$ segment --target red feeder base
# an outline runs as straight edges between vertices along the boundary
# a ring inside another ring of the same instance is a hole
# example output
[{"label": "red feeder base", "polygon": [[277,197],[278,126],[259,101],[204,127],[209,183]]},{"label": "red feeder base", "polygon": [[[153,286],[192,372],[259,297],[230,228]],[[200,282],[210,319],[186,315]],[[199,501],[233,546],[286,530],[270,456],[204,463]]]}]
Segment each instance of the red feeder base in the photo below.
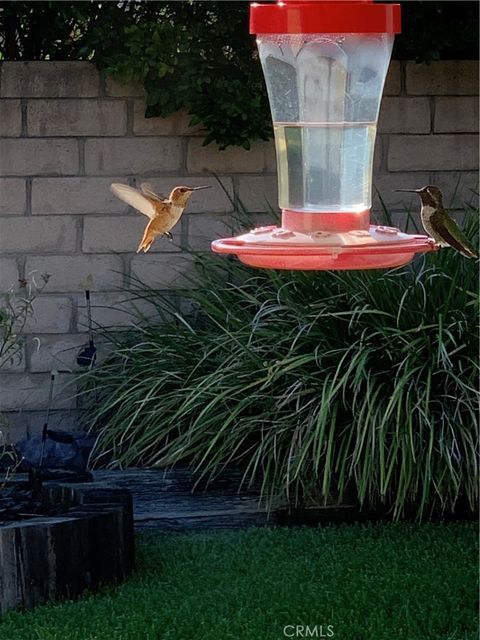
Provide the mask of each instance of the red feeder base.
[{"label": "red feeder base", "polygon": [[[253,267],[301,270],[355,270],[389,268],[403,265],[412,260],[416,253],[432,251],[436,249],[434,239],[424,235],[408,235],[392,227],[368,225],[367,212],[362,212],[357,220],[359,228],[351,228],[351,214],[316,215],[303,218],[301,214],[284,211],[282,221],[283,227],[272,226],[256,228],[243,235],[214,241],[211,246],[214,252],[235,255],[244,263]],[[319,228],[322,222],[328,224],[323,228]],[[333,215],[336,223],[334,229],[332,223]]]}]

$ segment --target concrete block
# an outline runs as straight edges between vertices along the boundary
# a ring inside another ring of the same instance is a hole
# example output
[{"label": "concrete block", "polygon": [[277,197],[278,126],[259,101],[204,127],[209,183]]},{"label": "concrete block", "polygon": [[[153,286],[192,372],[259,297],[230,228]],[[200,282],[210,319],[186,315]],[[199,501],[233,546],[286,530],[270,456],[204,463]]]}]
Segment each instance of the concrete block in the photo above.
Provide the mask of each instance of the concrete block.
[{"label": "concrete block", "polygon": [[77,174],[79,167],[78,148],[76,140],[42,139],[14,139],[2,138],[0,142],[0,175],[5,176],[34,175],[34,176],[50,174],[67,175]]},{"label": "concrete block", "polygon": [[402,65],[400,61],[396,60],[392,60],[390,63],[384,87],[383,95],[390,96],[399,95],[401,92],[401,83]]},{"label": "concrete block", "polygon": [[384,148],[384,143],[386,143],[388,138],[387,136],[381,134],[377,134],[374,148],[373,169],[375,171],[379,171],[383,168],[384,164],[384,155],[385,157]]},{"label": "concrete block", "polygon": [[[50,378],[49,373],[27,374],[5,373],[0,375],[0,409],[3,411],[41,409],[46,409],[48,401]],[[75,397],[75,388],[69,375],[63,374],[63,381],[56,386],[51,408],[60,409],[74,408],[76,404]]]},{"label": "concrete block", "polygon": [[[165,289],[181,287],[187,287],[190,285],[188,278],[192,273],[193,266],[192,257],[186,253],[182,255],[159,255],[153,256],[143,255],[139,255],[133,258],[131,262],[131,271],[133,276],[143,285],[156,289]],[[134,281],[133,288],[137,286]]]},{"label": "concrete block", "polygon": [[105,76],[105,91],[107,96],[118,97],[145,97],[145,91],[143,87],[140,83],[132,82],[125,82],[113,76]]},{"label": "concrete block", "polygon": [[435,97],[435,105],[434,132],[458,133],[479,132],[479,102],[477,97]]},{"label": "concrete block", "polygon": [[[41,433],[46,416],[45,411],[23,410],[5,412],[6,423],[5,432],[9,443],[16,443],[25,438],[37,434]],[[51,410],[49,418],[49,425],[52,429],[69,430],[81,430],[85,426],[78,411],[74,408],[66,410]]]},{"label": "concrete block", "polygon": [[400,172],[402,173],[384,174],[374,174],[373,183],[373,208],[377,216],[381,218],[382,224],[386,223],[380,197],[389,211],[405,210],[412,211],[420,210],[420,199],[416,194],[402,193],[396,193],[394,189],[413,189],[420,188],[429,184],[430,176],[428,172]]},{"label": "concrete block", "polygon": [[5,178],[0,180],[0,215],[23,215],[26,211],[26,185],[25,180],[14,178]]},{"label": "concrete block", "polygon": [[478,208],[479,179],[479,175],[477,171],[469,172],[432,172],[430,175],[430,183],[440,187],[444,197],[444,206],[450,209],[463,209],[468,205]]},{"label": "concrete block", "polygon": [[19,275],[17,261],[15,258],[2,258],[0,260],[0,293],[4,293],[10,290],[17,290]]},{"label": "concrete block", "polygon": [[74,177],[68,178],[57,177],[55,178],[37,178],[32,181],[32,214],[75,214],[106,213],[119,214],[128,212],[128,206],[113,195],[110,190],[111,182],[127,182],[123,177],[117,178]]},{"label": "concrete block", "polygon": [[20,100],[1,99],[0,102],[0,137],[16,137],[20,136],[22,129],[22,120]]},{"label": "concrete block", "polygon": [[28,436],[27,425],[25,414],[20,412],[4,412],[2,415],[2,424],[0,427],[0,443],[3,442],[7,444],[15,444]]},{"label": "concrete block", "polygon": [[445,96],[452,95],[470,95],[479,96],[479,65],[478,61],[446,60],[433,62],[429,64],[417,64],[413,62],[406,62],[406,92],[410,95],[440,95]]},{"label": "concrete block", "polygon": [[76,363],[77,356],[84,345],[88,342],[85,335],[77,333],[68,335],[43,335],[36,337],[29,337],[29,350],[30,354],[29,363],[29,371],[33,373],[50,371],[54,369],[59,370],[69,370],[74,371],[82,369]]},{"label": "concrete block", "polygon": [[[238,147],[229,147],[224,150],[219,150],[218,146],[212,143],[206,146],[202,146],[203,138],[192,137],[188,139],[187,164],[187,170],[192,173],[207,171],[219,173],[229,172],[238,173],[254,173],[267,170],[267,164],[268,150],[271,154],[271,143],[255,143],[249,151]],[[269,164],[272,161],[270,157]]]},{"label": "concrete block", "polygon": [[417,170],[421,171],[450,170],[457,171],[478,169],[478,141],[476,136],[466,134],[461,136],[444,134],[424,136],[408,135],[402,136],[392,135],[389,142],[388,165],[388,171],[402,171]]},{"label": "concrete block", "polygon": [[265,164],[265,172],[271,172],[276,174],[277,170],[277,162],[275,144],[273,139],[267,142],[262,143],[265,147],[265,155],[266,159]]},{"label": "concrete block", "polygon": [[[85,218],[84,223],[82,249],[84,253],[107,253],[114,252],[125,253],[136,252],[148,221],[147,217],[139,213],[135,215],[98,217],[93,215]],[[180,250],[181,232],[181,225],[179,224],[172,230],[173,242],[165,238],[157,238],[148,253],[163,252],[174,252]]]},{"label": "concrete block", "polygon": [[247,230],[264,226],[280,225],[281,221],[281,213],[279,210],[278,212],[264,213],[254,214],[252,217],[252,222],[251,226],[244,226],[238,231],[241,233]]},{"label": "concrete block", "polygon": [[126,134],[127,118],[126,102],[119,100],[93,99],[54,99],[42,100],[29,100],[27,106],[27,131],[29,136],[117,136]]},{"label": "concrete block", "polygon": [[133,132],[137,135],[157,135],[161,136],[192,135],[200,135],[203,129],[199,126],[193,127],[189,127],[189,123],[192,117],[188,113],[187,109],[182,109],[177,112],[166,117],[155,117],[145,118],[146,100],[134,100],[133,123]]},{"label": "concrete block", "polygon": [[179,176],[165,178],[147,177],[144,179],[140,177],[135,178],[138,186],[144,181],[148,181],[152,186],[156,193],[166,198],[174,187],[179,185],[196,186],[209,185],[209,189],[199,191],[194,193],[189,200],[186,208],[186,212],[191,213],[210,212],[209,213],[225,213],[233,210],[233,206],[231,202],[233,198],[233,187],[232,178],[227,178],[223,177],[218,179],[213,177]]},{"label": "concrete block", "polygon": [[33,252],[67,252],[75,250],[77,231],[74,217],[60,216],[51,217],[47,216],[31,216],[27,218],[14,216],[0,218],[0,252],[4,253]]},{"label": "concrete block", "polygon": [[241,204],[249,212],[255,212],[268,211],[271,209],[278,210],[278,188],[276,175],[253,176],[245,175],[238,176],[238,180],[237,196]]},{"label": "concrete block", "polygon": [[114,175],[118,174],[131,175],[140,173],[149,174],[160,171],[179,171],[182,161],[182,144],[180,139],[168,137],[136,137],[138,138],[111,139],[107,138],[87,139],[85,150],[85,161],[86,173],[92,175]]},{"label": "concrete block", "polygon": [[431,126],[430,107],[428,98],[402,97],[386,97],[382,100],[378,126],[378,131],[382,133],[429,133]]},{"label": "concrete block", "polygon": [[84,290],[86,282],[89,282],[89,288],[96,291],[120,288],[123,283],[123,263],[121,258],[115,255],[97,256],[40,256],[27,258],[25,272],[36,271],[41,274],[47,272],[51,274],[48,284],[48,292],[70,292]]},{"label": "concrete block", "polygon": [[235,217],[231,220],[227,221],[229,232],[222,237],[231,236],[237,236],[259,227],[276,225],[281,227],[281,212],[279,209],[278,212],[249,214],[243,217]]},{"label": "concrete block", "polygon": [[[95,332],[95,327],[109,327],[119,329],[125,329],[136,327],[140,318],[150,318],[154,319],[158,318],[158,310],[154,306],[143,299],[135,299],[135,295],[133,291],[125,291],[114,293],[92,293],[91,303],[92,315],[92,321]],[[77,304],[78,312],[77,330],[85,336],[87,329],[87,314],[84,297],[79,296]]]},{"label": "concrete block", "polygon": [[210,246],[212,241],[223,237],[230,237],[233,232],[233,221],[231,217],[227,217],[223,215],[207,214],[187,215],[188,227],[187,245],[189,250],[198,251],[210,251]]},{"label": "concrete block", "polygon": [[68,61],[46,61],[12,62],[2,62],[0,71],[1,75],[0,92],[0,97],[71,97],[76,98],[97,96],[99,91],[99,75],[93,63]]},{"label": "concrete block", "polygon": [[45,333],[54,334],[69,333],[72,320],[73,311],[72,300],[68,297],[64,296],[46,295],[41,294],[32,302],[33,314],[27,321],[24,330],[24,334],[31,334],[35,335]]}]

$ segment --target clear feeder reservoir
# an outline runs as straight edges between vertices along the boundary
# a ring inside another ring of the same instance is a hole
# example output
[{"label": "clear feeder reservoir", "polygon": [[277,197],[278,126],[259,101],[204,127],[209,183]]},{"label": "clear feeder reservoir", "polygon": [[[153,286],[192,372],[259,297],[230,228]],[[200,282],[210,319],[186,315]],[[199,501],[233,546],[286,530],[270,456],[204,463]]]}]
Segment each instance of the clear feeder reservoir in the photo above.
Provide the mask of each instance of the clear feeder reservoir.
[{"label": "clear feeder reservoir", "polygon": [[325,213],[367,213],[371,206],[372,167],[379,107],[394,40],[393,34],[269,34],[258,36],[257,43],[267,86],[273,121],[277,159],[280,208],[291,211]]}]

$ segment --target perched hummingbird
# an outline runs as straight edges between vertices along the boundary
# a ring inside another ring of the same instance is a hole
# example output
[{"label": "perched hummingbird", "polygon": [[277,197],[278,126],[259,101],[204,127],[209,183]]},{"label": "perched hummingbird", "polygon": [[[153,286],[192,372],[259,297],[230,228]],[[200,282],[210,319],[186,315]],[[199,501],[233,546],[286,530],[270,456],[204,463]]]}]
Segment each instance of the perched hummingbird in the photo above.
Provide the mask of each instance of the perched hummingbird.
[{"label": "perched hummingbird", "polygon": [[157,195],[149,184],[142,183],[139,190],[124,184],[113,183],[110,188],[113,194],[145,215],[150,219],[146,227],[141,241],[136,252],[143,250],[146,254],[157,236],[164,235],[172,240],[171,230],[179,220],[193,191],[209,188],[209,185],[196,187],[178,186],[173,188],[168,198]]},{"label": "perched hummingbird", "polygon": [[426,232],[434,239],[436,244],[443,247],[449,246],[455,249],[465,256],[471,258],[478,258],[478,255],[474,248],[465,235],[448,213],[443,205],[442,194],[439,188],[435,186],[430,185],[419,189],[396,189],[397,192],[411,192],[416,193],[420,196],[422,204],[421,211],[421,221]]}]

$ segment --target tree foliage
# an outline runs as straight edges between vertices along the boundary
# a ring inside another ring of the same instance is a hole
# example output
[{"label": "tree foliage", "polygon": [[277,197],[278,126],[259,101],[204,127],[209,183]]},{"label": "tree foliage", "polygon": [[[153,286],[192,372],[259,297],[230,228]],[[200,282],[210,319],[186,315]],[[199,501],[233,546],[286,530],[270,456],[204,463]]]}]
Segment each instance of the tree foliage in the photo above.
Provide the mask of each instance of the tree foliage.
[{"label": "tree foliage", "polygon": [[469,1],[424,1],[420,0],[410,1],[400,2],[402,6],[402,33],[397,36],[392,57],[399,59],[410,59],[420,63],[443,59],[478,59],[479,31],[479,3]]},{"label": "tree foliage", "polygon": [[248,10],[245,2],[163,2],[150,4],[150,10],[157,5],[153,18],[134,20],[123,27],[124,37],[119,39],[117,30],[111,29],[108,33],[100,26],[93,29],[91,38],[94,48],[94,61],[108,73],[117,74],[128,79],[142,81],[147,93],[147,116],[165,116],[184,106],[192,115],[191,125],[200,124],[208,131],[204,144],[214,141],[220,146],[239,145],[249,148],[251,140],[268,140],[271,136],[270,114],[254,39],[248,35]]}]

